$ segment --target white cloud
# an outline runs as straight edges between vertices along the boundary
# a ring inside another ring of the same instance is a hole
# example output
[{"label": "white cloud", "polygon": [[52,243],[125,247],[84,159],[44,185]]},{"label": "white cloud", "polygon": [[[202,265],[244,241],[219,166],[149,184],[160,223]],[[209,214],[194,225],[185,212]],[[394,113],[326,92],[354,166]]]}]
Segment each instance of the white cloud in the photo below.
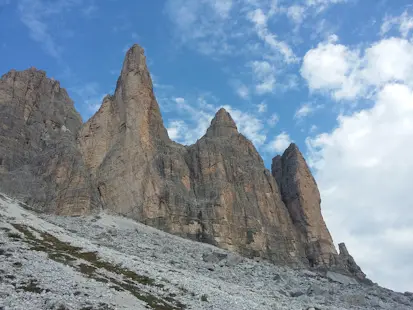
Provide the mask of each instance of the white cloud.
[{"label": "white cloud", "polygon": [[402,15],[396,17],[388,16],[385,17],[382,25],[381,28],[380,34],[383,36],[389,32],[394,26],[398,26],[398,30],[402,36],[404,38],[408,38],[409,34],[413,29],[413,16],[409,14],[407,10],[400,14]]},{"label": "white cloud", "polygon": [[[63,19],[64,21],[62,13],[69,11],[74,8],[79,8],[84,16],[90,16],[92,11],[96,11],[96,7],[92,4],[88,5],[89,1],[75,0],[56,0],[51,6],[49,2],[42,0],[19,0],[18,5],[18,11],[21,22],[28,28],[30,36],[33,40],[41,44],[42,46],[48,54],[55,58],[60,58],[60,55],[62,48],[57,42],[57,38],[61,35],[61,31],[51,25],[53,18],[57,18],[61,24]],[[66,33],[70,33],[69,29],[65,29]],[[56,35],[56,31],[60,31]]]},{"label": "white cloud", "polygon": [[315,105],[312,103],[303,103],[296,111],[294,117],[294,119],[301,120],[306,117],[315,112],[315,111],[320,109],[323,108],[323,105]]},{"label": "white cloud", "polygon": [[167,129],[169,137],[173,140],[177,140],[184,135],[186,130],[188,129],[187,126],[184,121],[180,120],[174,120],[176,121],[171,121],[168,125]]},{"label": "white cloud", "polygon": [[320,43],[316,48],[309,51],[305,54],[301,70],[301,74],[306,80],[311,91],[317,91],[330,92],[335,99],[353,99],[371,96],[371,92],[375,92],[389,82],[397,81],[411,85],[413,82],[413,43],[401,38],[394,38],[384,39],[371,45],[362,53],[356,49],[352,49],[336,42],[336,37],[326,42]]},{"label": "white cloud", "polygon": [[203,95],[193,100],[190,100],[179,97],[173,98],[172,101],[176,108],[174,110],[178,113],[180,120],[174,113],[174,118],[169,121],[166,126],[171,138],[180,143],[187,145],[193,144],[198,139],[205,134],[207,129],[210,125],[210,123],[216,112],[223,106],[228,111],[236,123],[238,127],[239,132],[243,134],[254,143],[257,148],[265,144],[266,138],[264,122],[257,116],[251,113],[243,111],[228,105],[224,105],[216,104],[218,100],[210,95]]},{"label": "white cloud", "polygon": [[339,98],[346,98],[351,99],[356,97],[360,91],[360,86],[354,80],[353,71],[358,68],[359,59],[358,52],[351,50],[345,46],[340,44],[336,44],[333,39],[319,44],[315,49],[308,51],[304,57],[301,69],[301,74],[308,82],[310,90],[323,90],[332,91],[334,97]]},{"label": "white cloud", "polygon": [[214,0],[216,1],[212,1],[211,4],[217,14],[223,18],[227,18],[231,9],[233,4],[232,0]]},{"label": "white cloud", "polygon": [[260,8],[253,11],[249,12],[247,16],[250,21],[255,25],[256,32],[259,38],[265,42],[274,52],[280,53],[283,57],[286,63],[294,63],[299,60],[290,47],[286,42],[278,40],[276,35],[269,30],[267,23],[267,18],[268,18]]},{"label": "white cloud", "polygon": [[185,99],[181,97],[178,97],[174,98],[174,101],[179,104],[184,104],[185,103]]},{"label": "white cloud", "polygon": [[339,116],[338,126],[332,131],[307,140],[310,152],[309,161],[315,171],[315,177],[319,185],[322,197],[322,207],[328,226],[337,242],[345,241],[356,260],[374,281],[397,290],[413,290],[413,266],[409,263],[413,255],[413,231],[410,226],[413,221],[411,186],[411,177],[413,173],[413,148],[411,142],[413,138],[413,90],[406,85],[391,83],[385,85],[378,93],[374,106],[368,109],[364,109],[348,116]]},{"label": "white cloud", "polygon": [[317,126],[313,124],[310,128],[309,132],[311,133],[315,133],[318,129],[318,127]]},{"label": "white cloud", "polygon": [[267,120],[267,124],[271,127],[273,127],[277,124],[279,120],[279,116],[275,113],[271,115],[271,117]]},{"label": "white cloud", "polygon": [[294,118],[299,119],[303,118],[307,116],[313,112],[314,110],[314,108],[308,103],[304,104],[302,104],[296,111],[294,117]]},{"label": "white cloud", "polygon": [[305,17],[305,13],[306,9],[304,6],[297,5],[293,5],[287,8],[287,15],[291,20],[297,24],[301,24],[303,21]]},{"label": "white cloud", "polygon": [[258,111],[259,113],[263,113],[267,111],[267,105],[263,102],[257,105]]},{"label": "white cloud", "polygon": [[269,153],[275,152],[280,153],[284,152],[290,144],[292,141],[290,137],[286,132],[283,132],[278,135],[271,141],[265,146],[265,151]]},{"label": "white cloud", "polygon": [[347,0],[307,0],[306,3],[307,6],[316,8],[317,12],[320,12],[324,10],[329,6],[335,4],[345,3],[349,1]]},{"label": "white cloud", "polygon": [[395,81],[409,83],[413,83],[413,43],[404,39],[396,38],[389,38],[376,43],[366,50],[364,59],[365,63],[365,67],[361,69],[362,77],[365,81],[376,85],[381,85],[388,82]]},{"label": "white cloud", "polygon": [[81,102],[80,106],[87,118],[93,115],[100,107],[104,97],[107,95],[101,91],[98,82],[89,82],[82,85],[70,88],[69,90],[79,96]]},{"label": "white cloud", "polygon": [[252,69],[254,75],[254,79],[259,83],[255,85],[256,91],[260,95],[273,92],[275,88],[276,84],[275,71],[275,67],[267,61],[252,61],[249,65]]},{"label": "white cloud", "polygon": [[265,143],[266,139],[265,129],[262,120],[256,116],[250,113],[246,112],[240,110],[227,105],[222,106],[228,111],[234,120],[237,125],[239,132],[245,135],[249,139],[253,142],[254,146],[258,148],[262,146]]},{"label": "white cloud", "polygon": [[217,0],[202,0],[198,1],[186,0],[167,0],[165,7],[165,11],[175,28],[176,38],[180,43],[192,45],[199,53],[215,56],[216,55],[229,54],[233,49],[230,39],[237,34],[236,29],[232,29],[232,24],[229,18],[234,3],[230,0],[215,1]]},{"label": "white cloud", "polygon": [[249,87],[244,84],[238,81],[234,81],[230,84],[234,87],[236,93],[240,98],[244,99],[248,99],[249,97]]}]

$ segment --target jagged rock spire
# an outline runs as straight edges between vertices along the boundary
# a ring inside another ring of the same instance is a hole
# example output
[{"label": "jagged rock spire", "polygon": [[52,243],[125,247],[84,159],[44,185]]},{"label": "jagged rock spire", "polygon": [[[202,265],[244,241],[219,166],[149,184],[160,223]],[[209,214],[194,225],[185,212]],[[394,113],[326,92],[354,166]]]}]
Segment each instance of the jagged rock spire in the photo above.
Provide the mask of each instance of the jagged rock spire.
[{"label": "jagged rock spire", "polygon": [[143,138],[145,143],[157,140],[169,141],[169,137],[165,128],[163,122],[159,107],[153,92],[153,86],[149,71],[147,67],[144,49],[135,43],[127,52],[123,64],[121,74],[118,80],[114,98],[114,103],[118,110],[120,121],[120,131],[127,127],[130,131],[135,132]]},{"label": "jagged rock spire", "polygon": [[238,134],[238,130],[236,125],[230,114],[223,108],[220,108],[213,119],[212,118],[211,124],[207,131],[206,136],[211,137],[231,136],[234,135]]}]

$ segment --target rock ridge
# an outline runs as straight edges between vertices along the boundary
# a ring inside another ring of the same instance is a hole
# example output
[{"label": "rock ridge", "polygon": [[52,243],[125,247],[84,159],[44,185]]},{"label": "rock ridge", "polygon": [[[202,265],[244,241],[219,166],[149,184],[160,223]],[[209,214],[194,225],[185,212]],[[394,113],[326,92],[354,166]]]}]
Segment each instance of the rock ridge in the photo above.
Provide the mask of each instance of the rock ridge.
[{"label": "rock ridge", "polygon": [[362,279],[364,274],[344,247],[340,245],[340,255],[336,250],[321,213],[321,200],[317,185],[301,153],[295,144],[291,144],[283,155],[274,157],[270,173],[265,167],[263,160],[251,142],[239,132],[230,114],[223,107],[217,112],[204,136],[193,145],[184,146],[174,142],[168,136],[155,95],[143,48],[136,44],[127,51],[114,94],[105,97],[99,110],[84,124],[67,93],[58,82],[46,77],[46,73],[33,68],[19,72],[13,70],[1,77],[0,84],[0,115],[2,122],[0,129],[0,190],[33,205],[38,211],[70,215],[90,214],[102,208],[109,212],[122,215],[173,234],[214,245],[251,257],[266,259],[275,263],[304,267],[338,269]]}]

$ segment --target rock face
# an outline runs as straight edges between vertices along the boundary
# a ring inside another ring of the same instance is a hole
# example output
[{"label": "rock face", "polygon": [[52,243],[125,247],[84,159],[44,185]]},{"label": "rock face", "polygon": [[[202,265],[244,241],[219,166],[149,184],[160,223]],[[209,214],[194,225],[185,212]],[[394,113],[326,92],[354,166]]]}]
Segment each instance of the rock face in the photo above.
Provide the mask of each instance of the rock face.
[{"label": "rock face", "polygon": [[42,211],[73,215],[89,213],[101,208],[109,212],[120,214],[174,234],[215,245],[251,257],[260,257],[276,263],[314,267],[329,267],[340,266],[345,272],[355,274],[361,272],[347,253],[338,255],[321,214],[319,191],[302,155],[293,143],[282,156],[274,157],[271,174],[265,167],[262,159],[251,142],[238,132],[236,124],[225,109],[218,110],[205,135],[192,146],[180,145],[170,140],[164,126],[158,104],[154,96],[152,83],[142,48],[135,44],[127,53],[114,95],[104,97],[101,108],[90,120],[83,124],[65,90],[55,81],[47,79],[44,72],[31,69],[21,72],[12,71],[1,78],[0,86],[0,115],[2,122],[0,129],[0,191],[19,197]]},{"label": "rock face", "polygon": [[366,278],[366,276],[359,266],[357,264],[354,259],[349,253],[345,244],[340,242],[339,247],[339,260],[337,266],[341,266],[342,270],[348,271],[351,274],[355,276],[358,280],[368,284],[373,284],[370,280]]},{"label": "rock face", "polygon": [[299,235],[301,243],[305,244],[305,250],[310,266],[317,266],[322,265],[329,266],[335,263],[337,253],[330,234],[323,219],[320,206],[321,200],[319,191],[316,183],[307,165],[303,156],[295,144],[292,143],[286,150],[282,156],[278,156],[273,159],[272,168],[273,175],[280,187],[282,199],[286,206]]},{"label": "rock face", "polygon": [[21,72],[11,71],[0,78],[0,189],[30,204],[42,211],[77,215],[87,213],[96,203],[87,173],[84,166],[82,157],[77,147],[76,136],[82,125],[81,117],[75,110],[73,104],[66,91],[60,87],[59,82],[46,78],[45,72],[32,68]]}]

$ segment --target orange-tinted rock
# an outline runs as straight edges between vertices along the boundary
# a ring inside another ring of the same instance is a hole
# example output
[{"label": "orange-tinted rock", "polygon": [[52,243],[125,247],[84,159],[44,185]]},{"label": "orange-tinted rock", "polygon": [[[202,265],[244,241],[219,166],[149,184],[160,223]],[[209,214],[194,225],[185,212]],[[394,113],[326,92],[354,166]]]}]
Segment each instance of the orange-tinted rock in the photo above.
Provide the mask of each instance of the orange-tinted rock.
[{"label": "orange-tinted rock", "polygon": [[299,235],[301,243],[305,245],[305,250],[310,266],[329,266],[334,264],[336,259],[337,253],[330,234],[322,217],[320,203],[321,203],[320,194],[317,185],[303,156],[295,144],[293,142],[287,149],[282,156],[274,158],[272,166],[272,170],[274,177],[280,185],[282,198],[288,210]]}]

